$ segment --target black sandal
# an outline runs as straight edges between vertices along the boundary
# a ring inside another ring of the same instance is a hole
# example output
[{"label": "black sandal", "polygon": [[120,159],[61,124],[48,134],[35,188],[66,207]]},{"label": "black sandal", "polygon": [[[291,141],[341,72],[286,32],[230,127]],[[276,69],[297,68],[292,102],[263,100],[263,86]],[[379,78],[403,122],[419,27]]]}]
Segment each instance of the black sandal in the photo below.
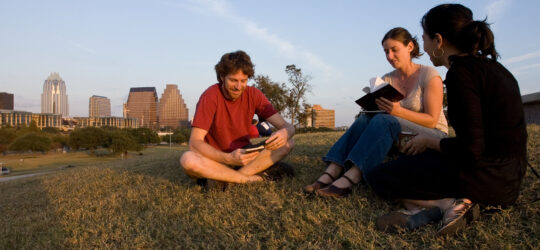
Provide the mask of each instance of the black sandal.
[{"label": "black sandal", "polygon": [[332,176],[330,173],[326,172],[324,172],[321,176],[327,175],[331,180],[331,182],[329,183],[324,183],[318,180],[316,181],[312,184],[308,185],[303,188],[304,193],[309,194],[311,194],[315,192],[320,189],[324,188],[328,186],[336,180],[336,177]]},{"label": "black sandal", "polygon": [[352,187],[358,183],[353,182],[348,176],[344,175],[342,177],[349,181],[351,184],[351,186],[346,188],[340,188],[333,185],[330,185],[327,187],[317,190],[316,193],[320,196],[324,197],[341,198],[348,196],[352,191]]},{"label": "black sandal", "polygon": [[[473,202],[467,202],[463,199],[456,199],[449,209],[447,209],[444,214],[442,224],[437,233],[438,236],[453,234],[460,230],[464,229],[468,223],[478,219],[480,215],[480,209],[478,204]],[[461,205],[463,206],[460,210],[456,209],[456,207]],[[451,217],[450,214],[452,211],[456,212]]]}]

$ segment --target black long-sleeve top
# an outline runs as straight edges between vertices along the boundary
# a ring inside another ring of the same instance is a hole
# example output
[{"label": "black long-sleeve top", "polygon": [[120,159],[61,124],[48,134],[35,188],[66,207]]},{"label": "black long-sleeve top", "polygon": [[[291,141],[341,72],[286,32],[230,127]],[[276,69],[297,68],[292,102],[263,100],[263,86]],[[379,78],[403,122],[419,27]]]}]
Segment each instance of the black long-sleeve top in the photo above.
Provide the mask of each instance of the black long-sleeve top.
[{"label": "black long-sleeve top", "polygon": [[[444,82],[447,88],[448,114],[449,121],[456,133],[456,137],[441,140],[440,145],[442,153],[459,169],[464,191],[475,199],[488,203],[503,204],[510,204],[515,200],[525,170],[526,148],[527,135],[520,92],[517,81],[507,69],[496,61],[470,56],[454,57],[449,58],[452,62]],[[493,199],[501,199],[492,203]]]}]

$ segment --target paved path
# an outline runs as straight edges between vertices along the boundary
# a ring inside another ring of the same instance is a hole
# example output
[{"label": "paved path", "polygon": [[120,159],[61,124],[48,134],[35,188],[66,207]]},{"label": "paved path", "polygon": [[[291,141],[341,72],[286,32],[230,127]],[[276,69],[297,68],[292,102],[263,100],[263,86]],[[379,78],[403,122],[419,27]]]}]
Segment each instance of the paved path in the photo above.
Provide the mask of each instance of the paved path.
[{"label": "paved path", "polygon": [[35,176],[42,175],[49,172],[40,172],[42,173],[37,173],[21,175],[14,176],[8,177],[4,177],[0,178],[0,182],[4,182],[17,179],[29,177]]}]

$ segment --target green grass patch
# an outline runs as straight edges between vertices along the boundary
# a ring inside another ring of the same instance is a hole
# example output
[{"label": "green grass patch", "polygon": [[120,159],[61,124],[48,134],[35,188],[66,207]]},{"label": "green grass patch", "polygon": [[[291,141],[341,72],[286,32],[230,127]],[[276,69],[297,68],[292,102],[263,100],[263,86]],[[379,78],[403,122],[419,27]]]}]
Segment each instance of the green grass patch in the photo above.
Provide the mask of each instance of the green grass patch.
[{"label": "green grass patch", "polygon": [[[212,191],[204,192],[180,169],[178,160],[185,148],[152,147],[144,151],[143,155],[133,155],[126,159],[106,162],[97,162],[45,176],[33,177],[0,183],[1,198],[0,203],[0,249],[27,248],[39,249],[74,248],[248,248],[307,248],[311,249],[352,248],[358,249],[373,248],[536,248],[540,245],[540,202],[530,203],[539,197],[540,182],[528,169],[522,187],[522,192],[515,206],[495,213],[483,214],[481,219],[456,235],[442,238],[434,237],[436,225],[431,225],[412,232],[393,234],[379,232],[374,229],[374,220],[386,212],[400,208],[399,204],[379,199],[368,186],[357,186],[349,198],[337,200],[328,200],[306,197],[300,188],[316,179],[325,167],[320,159],[343,132],[327,132],[296,135],[296,149],[286,160],[297,168],[297,176],[277,182],[230,186],[225,192]],[[540,126],[529,126],[529,159],[534,168],[540,171]]]}]

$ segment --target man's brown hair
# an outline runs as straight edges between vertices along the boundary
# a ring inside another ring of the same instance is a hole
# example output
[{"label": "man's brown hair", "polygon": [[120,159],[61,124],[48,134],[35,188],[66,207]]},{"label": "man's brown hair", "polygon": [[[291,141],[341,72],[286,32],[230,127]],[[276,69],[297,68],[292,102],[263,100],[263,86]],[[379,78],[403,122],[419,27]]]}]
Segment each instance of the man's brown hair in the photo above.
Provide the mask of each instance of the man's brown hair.
[{"label": "man's brown hair", "polygon": [[224,77],[231,73],[235,73],[240,70],[250,78],[254,77],[254,66],[251,61],[250,57],[245,51],[238,50],[238,51],[227,53],[222,56],[220,61],[215,65],[215,69],[217,77],[218,82],[222,83],[221,77]]}]

